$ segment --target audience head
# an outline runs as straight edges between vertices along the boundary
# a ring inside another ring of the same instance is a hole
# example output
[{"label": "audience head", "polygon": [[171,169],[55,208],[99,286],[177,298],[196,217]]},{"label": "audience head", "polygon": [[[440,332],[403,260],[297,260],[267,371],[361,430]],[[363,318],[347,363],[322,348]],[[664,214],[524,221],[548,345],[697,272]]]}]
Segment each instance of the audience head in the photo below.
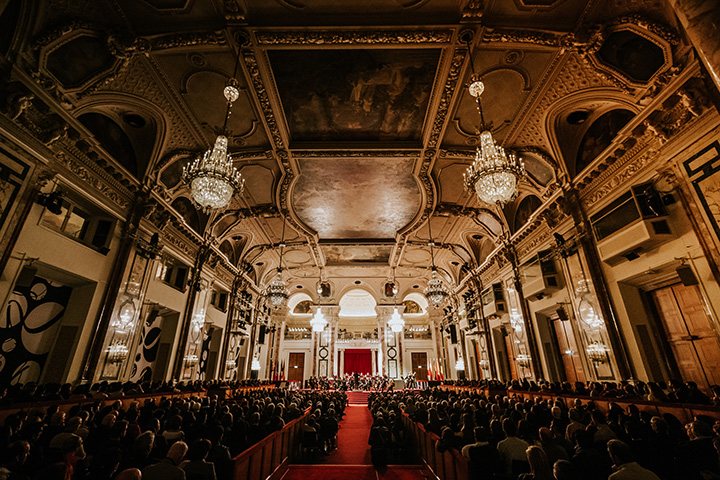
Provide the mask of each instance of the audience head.
[{"label": "audience head", "polygon": [[554,463],[553,469],[553,473],[556,480],[581,480],[578,472],[574,464],[569,461],[565,460],[559,460]]},{"label": "audience head", "polygon": [[142,476],[141,471],[136,468],[131,468],[121,471],[115,478],[115,480],[141,480]]},{"label": "audience head", "polygon": [[618,466],[635,461],[630,447],[628,445],[620,440],[612,439],[607,443],[607,449],[613,464]]},{"label": "audience head", "polygon": [[511,419],[507,418],[503,420],[502,424],[502,428],[504,432],[507,437],[513,437],[516,435],[517,431],[517,425]]},{"label": "audience head", "polygon": [[526,451],[526,453],[531,472],[533,475],[534,480],[554,480],[552,471],[547,456],[541,447],[535,446],[530,446]]},{"label": "audience head", "polygon": [[175,465],[179,465],[182,461],[184,457],[188,450],[188,446],[185,442],[181,441],[177,441],[171,445],[166,456],[168,458],[173,461]]},{"label": "audience head", "polygon": [[212,447],[210,440],[206,439],[198,439],[192,443],[190,447],[187,452],[187,459],[191,461],[204,461],[207,457]]}]

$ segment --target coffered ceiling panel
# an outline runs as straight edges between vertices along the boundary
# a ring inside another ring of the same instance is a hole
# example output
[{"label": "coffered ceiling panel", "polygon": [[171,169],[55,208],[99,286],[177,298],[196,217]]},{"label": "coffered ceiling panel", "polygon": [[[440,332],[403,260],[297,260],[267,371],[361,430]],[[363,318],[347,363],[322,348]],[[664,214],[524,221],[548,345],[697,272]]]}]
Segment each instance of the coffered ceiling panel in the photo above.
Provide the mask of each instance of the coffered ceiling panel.
[{"label": "coffered ceiling panel", "polygon": [[284,50],[272,51],[268,54],[282,104],[288,129],[293,142],[419,142],[425,120],[428,103],[440,56],[439,49],[345,49],[317,50]]},{"label": "coffered ceiling panel", "polygon": [[318,233],[321,239],[394,239],[397,231],[409,223],[418,212],[421,205],[422,197],[419,186],[412,173],[413,159],[352,158],[328,159],[301,159],[300,164],[301,174],[292,188],[291,198],[292,206],[299,219]]}]

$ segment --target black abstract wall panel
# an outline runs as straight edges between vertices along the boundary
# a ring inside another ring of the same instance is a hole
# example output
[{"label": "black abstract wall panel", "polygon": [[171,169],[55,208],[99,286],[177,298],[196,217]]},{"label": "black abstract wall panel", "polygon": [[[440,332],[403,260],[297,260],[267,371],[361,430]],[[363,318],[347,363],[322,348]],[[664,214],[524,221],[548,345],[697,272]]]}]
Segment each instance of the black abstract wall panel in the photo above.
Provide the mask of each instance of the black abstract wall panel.
[{"label": "black abstract wall panel", "polygon": [[152,310],[148,315],[143,325],[142,335],[135,356],[131,374],[131,380],[136,382],[151,381],[153,371],[159,350],[163,317],[158,315],[158,310]]},{"label": "black abstract wall panel", "polygon": [[39,381],[48,356],[57,336],[72,291],[71,287],[61,285],[36,276],[29,286],[15,288],[10,298],[0,326],[0,337],[2,341],[0,348],[0,385],[34,382]]}]

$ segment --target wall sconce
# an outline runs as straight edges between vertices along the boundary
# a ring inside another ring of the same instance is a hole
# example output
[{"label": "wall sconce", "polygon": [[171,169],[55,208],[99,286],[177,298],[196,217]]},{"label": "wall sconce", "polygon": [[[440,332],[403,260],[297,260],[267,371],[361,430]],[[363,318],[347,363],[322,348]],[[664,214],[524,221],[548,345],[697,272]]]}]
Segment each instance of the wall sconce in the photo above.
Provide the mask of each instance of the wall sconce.
[{"label": "wall sconce", "polygon": [[607,355],[609,351],[608,347],[597,341],[595,341],[589,344],[586,350],[587,354],[591,361],[600,364],[605,363],[607,359]]},{"label": "wall sconce", "polygon": [[456,370],[460,371],[464,371],[465,369],[465,364],[463,358],[459,358],[456,362],[455,367]]},{"label": "wall sconce", "polygon": [[230,359],[226,361],[226,368],[229,369],[235,369],[236,367],[236,362],[234,359]]},{"label": "wall sconce", "polygon": [[261,367],[260,364],[259,360],[256,355],[252,360],[251,365],[251,370],[255,371],[259,371]]},{"label": "wall sconce", "polygon": [[188,368],[192,368],[196,366],[198,364],[199,360],[198,356],[194,354],[191,354],[184,357],[184,359],[185,363]]},{"label": "wall sconce", "polygon": [[122,364],[127,358],[129,353],[128,348],[126,345],[120,343],[116,343],[109,346],[106,350],[108,363],[113,364]]},{"label": "wall sconce", "polygon": [[488,368],[489,367],[489,363],[487,359],[484,358],[480,360],[479,363],[480,368],[484,370]]},{"label": "wall sconce", "polygon": [[525,354],[519,354],[516,358],[516,360],[517,364],[523,368],[529,368],[530,364],[531,358],[529,355]]}]

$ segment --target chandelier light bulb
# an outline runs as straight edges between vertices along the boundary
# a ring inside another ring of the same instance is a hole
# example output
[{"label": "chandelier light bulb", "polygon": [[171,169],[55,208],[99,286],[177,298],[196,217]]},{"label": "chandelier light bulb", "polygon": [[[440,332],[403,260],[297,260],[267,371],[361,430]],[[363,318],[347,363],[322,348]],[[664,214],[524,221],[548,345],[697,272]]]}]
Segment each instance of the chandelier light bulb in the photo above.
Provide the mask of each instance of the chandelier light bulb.
[{"label": "chandelier light bulb", "polygon": [[469,92],[472,96],[476,98],[480,97],[484,91],[485,87],[483,82],[478,79],[477,77],[473,76],[470,83],[469,88]]}]

